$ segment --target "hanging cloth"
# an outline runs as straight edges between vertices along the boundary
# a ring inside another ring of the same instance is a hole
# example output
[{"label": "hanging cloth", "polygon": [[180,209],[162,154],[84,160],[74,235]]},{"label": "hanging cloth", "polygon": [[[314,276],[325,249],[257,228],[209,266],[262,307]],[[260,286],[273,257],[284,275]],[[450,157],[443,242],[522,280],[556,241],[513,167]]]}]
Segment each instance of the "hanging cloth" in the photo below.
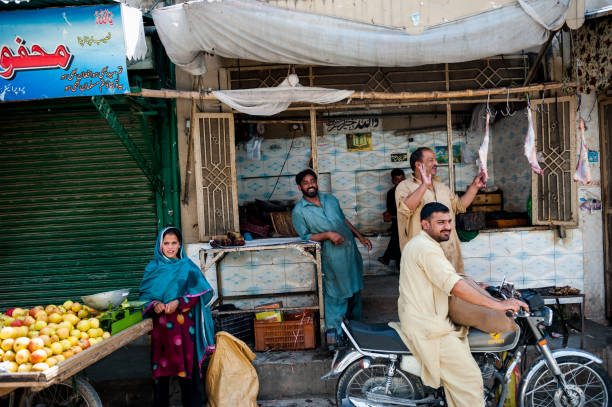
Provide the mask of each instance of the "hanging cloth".
[{"label": "hanging cloth", "polygon": [[299,84],[299,77],[295,74],[291,74],[276,87],[239,90],[232,90],[212,91],[213,95],[223,103],[243,113],[261,116],[268,116],[276,114],[283,111],[288,108],[291,103],[300,102],[323,104],[335,103],[350,96],[355,91],[349,90],[340,90],[315,87],[305,87]]}]

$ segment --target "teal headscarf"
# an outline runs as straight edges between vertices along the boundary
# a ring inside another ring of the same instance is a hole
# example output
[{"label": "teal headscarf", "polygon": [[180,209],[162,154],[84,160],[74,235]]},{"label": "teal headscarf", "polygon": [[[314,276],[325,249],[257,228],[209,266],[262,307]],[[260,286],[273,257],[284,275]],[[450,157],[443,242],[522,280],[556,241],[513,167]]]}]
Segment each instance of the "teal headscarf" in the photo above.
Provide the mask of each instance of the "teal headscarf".
[{"label": "teal headscarf", "polygon": [[156,301],[167,303],[174,300],[179,300],[183,297],[200,297],[194,309],[195,321],[195,348],[197,359],[201,365],[206,355],[214,351],[214,327],[210,309],[207,305],[214,295],[212,288],[197,265],[192,262],[185,254],[182,241],[178,258],[168,258],[163,254],[162,245],[164,235],[170,230],[177,232],[180,240],[180,231],[172,226],[161,231],[158,235],[154,253],[154,259],[146,266],[139,290],[140,294],[140,300],[148,302],[144,312],[145,315]]}]

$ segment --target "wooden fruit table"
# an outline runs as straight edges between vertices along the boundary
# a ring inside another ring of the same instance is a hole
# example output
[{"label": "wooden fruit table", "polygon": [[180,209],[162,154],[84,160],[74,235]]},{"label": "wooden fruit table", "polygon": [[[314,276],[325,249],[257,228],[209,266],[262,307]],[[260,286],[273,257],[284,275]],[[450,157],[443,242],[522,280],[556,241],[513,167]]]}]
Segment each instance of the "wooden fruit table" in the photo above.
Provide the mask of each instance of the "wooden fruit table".
[{"label": "wooden fruit table", "polygon": [[14,373],[0,373],[0,396],[6,395],[19,388],[23,387],[32,388],[32,390],[39,390],[64,381],[118,349],[133,341],[139,337],[151,331],[152,327],[152,319],[146,319],[130,327],[93,346],[90,347],[46,370],[42,372]]}]

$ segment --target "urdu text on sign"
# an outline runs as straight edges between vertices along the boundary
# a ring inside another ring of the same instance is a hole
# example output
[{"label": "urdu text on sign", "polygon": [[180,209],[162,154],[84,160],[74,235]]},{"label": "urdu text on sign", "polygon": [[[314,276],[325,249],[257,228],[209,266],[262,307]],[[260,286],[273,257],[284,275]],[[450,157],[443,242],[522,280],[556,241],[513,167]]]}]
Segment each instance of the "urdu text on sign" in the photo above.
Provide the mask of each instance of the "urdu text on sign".
[{"label": "urdu text on sign", "polygon": [[130,90],[127,75],[124,39],[120,4],[109,4],[105,5],[14,11],[0,13],[0,101],[26,100],[78,96],[89,96],[128,93]]}]

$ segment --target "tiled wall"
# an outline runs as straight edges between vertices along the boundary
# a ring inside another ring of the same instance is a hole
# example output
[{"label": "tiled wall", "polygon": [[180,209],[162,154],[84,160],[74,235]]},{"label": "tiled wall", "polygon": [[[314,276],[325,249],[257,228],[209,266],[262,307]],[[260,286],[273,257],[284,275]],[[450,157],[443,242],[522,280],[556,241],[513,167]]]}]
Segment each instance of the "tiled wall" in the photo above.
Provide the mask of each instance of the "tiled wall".
[{"label": "tiled wall", "polygon": [[[290,307],[315,306],[315,295],[285,295],[289,291],[316,291],[316,282],[314,274],[315,266],[306,256],[293,249],[272,250],[251,251],[236,253],[227,253],[220,263],[223,296],[231,296],[261,294],[271,294],[263,298],[253,299],[225,300],[224,303],[231,303],[242,309],[247,309],[271,302],[282,301],[284,306]],[[187,252],[190,259],[200,266],[199,251],[202,246],[201,244],[192,244],[187,247]],[[213,267],[206,273],[207,281],[218,291],[216,272]]]},{"label": "tiled wall", "polygon": [[584,290],[583,263],[583,233],[581,229],[567,229],[565,238],[561,240],[555,230],[510,231],[504,232],[480,233],[473,241],[461,243],[466,273],[471,274],[476,280],[496,284],[500,283],[505,277],[507,281],[512,282],[519,288],[528,288],[550,286],[561,286],[570,285],[581,290]]},{"label": "tiled wall", "polygon": [[524,141],[527,130],[527,122],[526,109],[515,112],[513,116],[509,116],[497,121],[491,128],[491,144],[495,152],[492,162],[496,177],[495,181],[504,194],[504,210],[512,212],[526,212],[526,204],[531,191],[531,171],[524,154]]}]

